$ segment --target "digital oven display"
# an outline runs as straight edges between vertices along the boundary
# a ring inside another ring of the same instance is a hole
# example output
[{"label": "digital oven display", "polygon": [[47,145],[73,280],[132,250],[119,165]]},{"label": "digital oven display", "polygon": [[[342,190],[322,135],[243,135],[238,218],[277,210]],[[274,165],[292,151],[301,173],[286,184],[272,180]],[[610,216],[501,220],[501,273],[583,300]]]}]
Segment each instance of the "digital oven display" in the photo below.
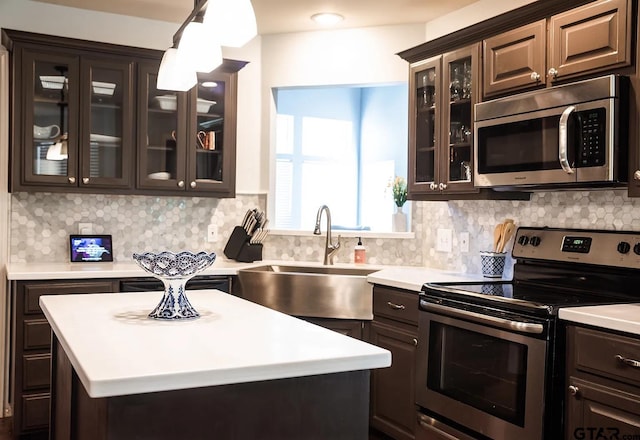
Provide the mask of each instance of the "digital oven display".
[{"label": "digital oven display", "polygon": [[585,253],[589,253],[592,240],[590,237],[583,237],[565,236],[563,242],[561,252]]}]

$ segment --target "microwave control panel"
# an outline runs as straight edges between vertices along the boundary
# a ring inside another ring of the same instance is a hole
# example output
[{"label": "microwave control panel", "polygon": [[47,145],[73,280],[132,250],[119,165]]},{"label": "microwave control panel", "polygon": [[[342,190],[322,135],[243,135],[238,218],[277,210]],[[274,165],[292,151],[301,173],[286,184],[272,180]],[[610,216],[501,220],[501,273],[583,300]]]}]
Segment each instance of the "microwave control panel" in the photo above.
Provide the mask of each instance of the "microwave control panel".
[{"label": "microwave control panel", "polygon": [[580,143],[579,154],[576,165],[578,167],[589,167],[605,165],[606,139],[606,135],[605,131],[606,125],[606,112],[604,108],[599,108],[591,110],[578,112],[577,117],[580,130]]}]

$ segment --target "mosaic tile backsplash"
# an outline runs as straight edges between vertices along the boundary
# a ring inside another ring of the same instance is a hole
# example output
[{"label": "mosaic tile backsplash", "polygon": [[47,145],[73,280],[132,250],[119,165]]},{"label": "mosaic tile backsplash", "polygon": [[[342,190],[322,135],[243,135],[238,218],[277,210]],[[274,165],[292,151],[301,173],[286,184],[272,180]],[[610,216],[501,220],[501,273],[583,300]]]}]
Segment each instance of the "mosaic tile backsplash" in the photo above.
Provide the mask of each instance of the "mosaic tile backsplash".
[{"label": "mosaic tile backsplash", "polygon": [[[241,222],[245,211],[253,208],[266,209],[266,195],[240,195],[233,199],[61,194],[37,193],[14,193],[11,198],[11,233],[10,248],[11,262],[66,262],[68,234],[78,233],[79,222],[92,223],[94,232],[113,234],[115,261],[130,262],[133,251],[196,250],[213,251],[221,256],[228,237],[235,225]],[[419,266],[474,273],[480,273],[479,252],[490,248],[495,224],[506,218],[513,218],[517,225],[626,230],[640,230],[640,199],[629,199],[626,190],[543,192],[533,194],[530,201],[477,201],[411,202],[413,239],[363,238],[367,251],[367,262],[373,264]],[[322,262],[325,236],[269,236],[264,245],[263,259],[310,261]],[[437,228],[452,229],[453,253],[436,251]],[[342,249],[336,256],[336,262],[352,262],[356,238],[342,238]],[[470,232],[470,249],[468,253],[457,252],[461,232]],[[218,229],[217,241],[210,243],[206,241],[208,224],[214,224]],[[509,277],[512,263],[509,258],[505,275]]]}]

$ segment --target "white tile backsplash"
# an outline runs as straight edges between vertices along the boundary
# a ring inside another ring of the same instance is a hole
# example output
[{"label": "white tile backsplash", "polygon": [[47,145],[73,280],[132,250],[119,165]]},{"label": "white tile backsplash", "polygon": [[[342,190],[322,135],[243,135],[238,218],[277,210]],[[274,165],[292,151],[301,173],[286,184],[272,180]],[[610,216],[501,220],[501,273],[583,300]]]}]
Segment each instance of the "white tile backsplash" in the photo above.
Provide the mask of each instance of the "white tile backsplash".
[{"label": "white tile backsplash", "polygon": [[[241,222],[246,209],[266,209],[266,195],[240,195],[233,199],[218,199],[195,197],[170,197],[29,193],[14,193],[11,198],[11,221],[10,262],[44,262],[67,261],[67,235],[78,232],[78,223],[93,223],[94,233],[109,233],[113,235],[116,261],[131,261],[131,253],[140,251],[175,250],[213,251],[222,256],[226,241],[234,226]],[[477,201],[415,202],[411,204],[414,239],[363,239],[369,263],[429,267],[465,272],[480,273],[480,251],[490,249],[495,224],[508,217],[514,219],[517,225],[626,230],[640,230],[640,199],[629,199],[625,190],[594,191],[541,192],[532,194],[531,201]],[[287,236],[269,236],[264,245],[264,259],[311,261],[322,262],[325,236]],[[436,251],[437,228],[452,229],[453,253]],[[336,256],[336,262],[352,262],[356,238],[342,238],[342,249]],[[460,232],[469,232],[469,253],[458,252]],[[210,223],[217,225],[218,239],[212,243],[206,241],[207,228]],[[510,274],[511,263],[509,259],[505,273]]]}]

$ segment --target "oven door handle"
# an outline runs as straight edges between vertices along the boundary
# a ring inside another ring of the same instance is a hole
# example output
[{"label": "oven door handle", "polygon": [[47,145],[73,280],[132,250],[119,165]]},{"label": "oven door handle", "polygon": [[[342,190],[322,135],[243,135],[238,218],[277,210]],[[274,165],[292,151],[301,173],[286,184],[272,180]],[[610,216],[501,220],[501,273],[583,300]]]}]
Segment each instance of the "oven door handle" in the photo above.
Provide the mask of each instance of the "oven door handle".
[{"label": "oven door handle", "polygon": [[421,303],[421,307],[426,310],[454,317],[462,318],[479,323],[492,325],[503,329],[533,334],[542,334],[544,330],[543,324],[529,323],[516,321],[485,315],[478,313],[449,307],[425,302],[424,299]]},{"label": "oven door handle", "polygon": [[569,163],[568,158],[568,131],[567,127],[569,118],[572,112],[576,110],[576,106],[568,106],[563,112],[560,118],[559,125],[559,161],[562,168],[565,172],[569,174],[573,174],[574,172]]}]

